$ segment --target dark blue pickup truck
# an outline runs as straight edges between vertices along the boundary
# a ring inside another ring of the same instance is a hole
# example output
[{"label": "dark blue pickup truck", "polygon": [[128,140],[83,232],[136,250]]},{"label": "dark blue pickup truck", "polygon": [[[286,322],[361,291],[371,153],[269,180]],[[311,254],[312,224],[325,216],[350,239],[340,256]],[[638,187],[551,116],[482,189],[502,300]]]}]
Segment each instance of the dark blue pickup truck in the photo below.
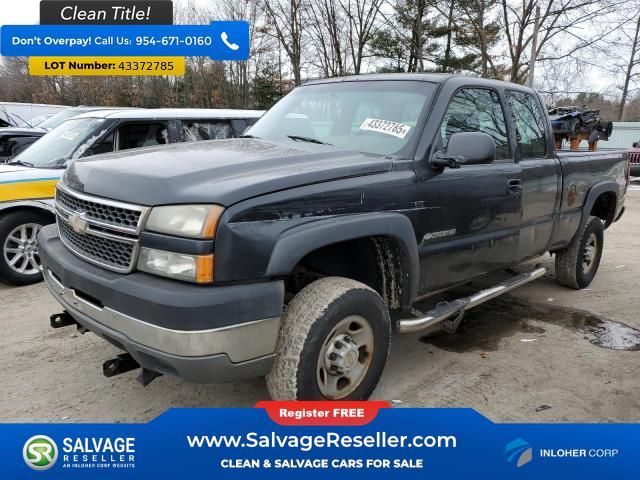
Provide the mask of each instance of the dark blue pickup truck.
[{"label": "dark blue pickup truck", "polygon": [[544,275],[545,268],[535,269],[464,298],[434,305],[433,309],[417,316],[411,306],[418,299],[549,252],[556,257],[556,276],[561,284],[578,289],[586,287],[596,274],[602,253],[604,230],[621,216],[630,167],[622,152],[556,152],[549,119],[538,94],[524,86],[495,81],[451,75],[401,74],[360,76],[313,82],[294,90],[270,110],[242,138],[140,149],[75,161],[56,190],[57,225],[44,228],[38,237],[46,283],[65,311],[50,318],[53,327],[72,325],[98,334],[126,352],[103,364],[107,376],[142,367],[139,379],[144,385],[160,374],[171,374],[196,382],[213,382],[266,374],[270,394],[277,399],[365,399],[372,393],[385,366],[393,330],[412,332],[438,324],[451,331],[458,327],[465,310]]}]

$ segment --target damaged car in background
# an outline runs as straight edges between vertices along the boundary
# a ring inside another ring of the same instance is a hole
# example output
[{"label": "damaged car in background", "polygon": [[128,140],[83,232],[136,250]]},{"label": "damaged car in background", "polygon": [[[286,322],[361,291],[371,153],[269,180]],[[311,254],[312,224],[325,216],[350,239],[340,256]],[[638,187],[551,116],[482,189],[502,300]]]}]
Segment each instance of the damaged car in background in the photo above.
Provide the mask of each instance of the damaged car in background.
[{"label": "damaged car in background", "polygon": [[42,121],[38,123],[34,123],[32,119],[29,124],[23,124],[16,127],[0,128],[0,164],[5,163],[33,144],[40,138],[69,119],[77,115],[91,111],[113,109],[124,110],[128,107],[95,107],[81,106],[67,108],[54,115],[42,115]]},{"label": "damaged car in background", "polygon": [[416,311],[414,303],[431,295],[550,252],[555,256],[555,275],[560,284],[579,290],[590,284],[599,268],[606,228],[621,217],[629,178],[628,162],[621,152],[558,152],[542,100],[534,90],[515,84],[454,75],[386,74],[319,80],[294,89],[262,117],[243,138],[121,152],[72,163],[56,190],[57,224],[43,228],[38,235],[45,282],[64,310],[51,316],[51,327],[77,326],[80,332],[92,331],[124,351],[103,364],[104,375],[112,376],[140,368],[139,380],[145,385],[162,373],[197,382],[216,382],[263,375],[274,399],[366,399],[372,394],[385,366],[394,329],[404,334],[436,326],[455,332],[466,310],[545,275],[545,268],[533,268],[473,294]]},{"label": "damaged car in background", "polygon": [[76,159],[89,157],[97,154],[174,143],[228,138],[238,136],[264,112],[249,110],[166,109],[107,109],[78,113],[76,109],[68,109],[61,113],[65,115],[74,110],[72,117],[52,130],[31,146],[4,165],[0,165],[0,246],[2,250],[0,257],[0,281],[16,285],[30,284],[42,280],[41,265],[36,237],[41,227],[55,221],[54,198],[55,186],[69,163]]},{"label": "damaged car in background", "polygon": [[549,116],[554,133],[561,138],[570,140],[576,138],[581,135],[585,135],[591,143],[601,140],[607,141],[611,135],[613,128],[613,122],[609,121],[605,121],[600,118],[600,110],[587,108],[584,104],[581,106],[560,106],[549,109]]}]

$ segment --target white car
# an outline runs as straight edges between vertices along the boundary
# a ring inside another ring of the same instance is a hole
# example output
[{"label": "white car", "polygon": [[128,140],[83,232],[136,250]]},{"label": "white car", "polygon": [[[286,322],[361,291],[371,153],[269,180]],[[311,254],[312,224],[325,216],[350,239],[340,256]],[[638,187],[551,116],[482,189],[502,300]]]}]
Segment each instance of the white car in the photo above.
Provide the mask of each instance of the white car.
[{"label": "white car", "polygon": [[70,162],[78,158],[121,150],[181,142],[224,139],[239,136],[262,115],[263,111],[246,110],[190,109],[142,109],[138,110],[102,110],[79,114],[52,130],[9,162],[0,166],[0,244],[2,251],[0,258],[0,280],[15,285],[23,285],[40,281],[42,276],[36,236],[41,227],[54,222],[54,198],[55,186]]}]

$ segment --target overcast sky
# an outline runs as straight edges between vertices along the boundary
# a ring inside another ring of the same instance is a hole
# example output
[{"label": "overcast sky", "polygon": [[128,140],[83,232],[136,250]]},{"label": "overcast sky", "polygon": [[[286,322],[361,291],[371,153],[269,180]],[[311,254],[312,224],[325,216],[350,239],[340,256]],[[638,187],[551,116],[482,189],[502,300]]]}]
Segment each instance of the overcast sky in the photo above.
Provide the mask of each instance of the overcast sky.
[{"label": "overcast sky", "polygon": [[[37,24],[39,20],[39,0],[0,0],[1,4],[0,11],[0,24]],[[611,92],[610,78],[597,69],[597,67],[587,69],[583,78],[582,85],[574,85],[577,89],[582,90],[604,92],[606,91]],[[206,4],[211,2],[211,0],[192,0],[192,2]],[[174,1],[174,4],[180,3],[180,0]],[[603,62],[603,59],[598,60]]]}]

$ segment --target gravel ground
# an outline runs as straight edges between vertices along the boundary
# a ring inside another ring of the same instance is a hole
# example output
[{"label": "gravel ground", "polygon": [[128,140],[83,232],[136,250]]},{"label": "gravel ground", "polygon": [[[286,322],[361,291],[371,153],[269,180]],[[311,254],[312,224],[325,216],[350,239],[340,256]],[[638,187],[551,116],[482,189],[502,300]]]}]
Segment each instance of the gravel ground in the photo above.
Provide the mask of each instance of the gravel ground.
[{"label": "gravel ground", "polygon": [[[416,334],[395,337],[389,361],[374,398],[400,401],[400,407],[472,407],[496,422],[632,422],[640,420],[640,351],[634,350],[640,343],[640,319],[636,310],[640,295],[640,255],[640,184],[636,184],[628,194],[626,215],[605,233],[605,250],[598,274],[589,289],[577,291],[558,286],[553,279],[553,263],[548,255],[534,262],[550,267],[547,277],[513,292],[510,297],[494,300],[468,315],[460,331],[453,336]],[[135,381],[135,371],[109,379],[101,375],[102,362],[118,354],[115,348],[91,334],[78,335],[72,327],[56,330],[49,329],[48,316],[61,310],[42,284],[19,288],[0,285],[0,313],[4,334],[0,340],[0,422],[140,422],[152,419],[170,407],[246,407],[267,396],[264,380],[258,379],[230,384],[193,385],[171,377],[160,377],[145,388]]]}]

